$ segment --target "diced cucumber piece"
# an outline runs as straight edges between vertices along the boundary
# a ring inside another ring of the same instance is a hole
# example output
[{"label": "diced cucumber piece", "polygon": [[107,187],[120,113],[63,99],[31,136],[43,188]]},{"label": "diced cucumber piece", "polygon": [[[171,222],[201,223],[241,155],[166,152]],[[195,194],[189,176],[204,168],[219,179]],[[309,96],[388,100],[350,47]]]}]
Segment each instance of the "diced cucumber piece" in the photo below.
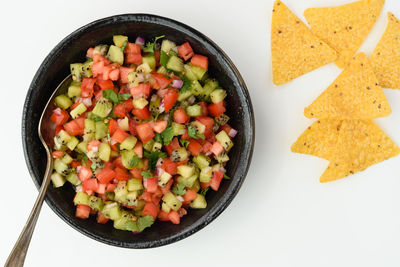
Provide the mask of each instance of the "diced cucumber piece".
[{"label": "diced cucumber piece", "polygon": [[143,189],[143,188],[142,180],[140,179],[132,178],[134,179],[129,179],[127,183],[128,191],[132,192],[133,191],[137,191]]},{"label": "diced cucumber piece", "polygon": [[168,54],[172,48],[176,47],[176,44],[173,42],[167,39],[164,39],[161,44],[161,51],[163,51]]},{"label": "diced cucumber piece", "polygon": [[184,67],[184,72],[185,70],[184,76],[190,80],[193,81],[197,80],[197,77],[192,70],[190,66],[191,65],[185,64]]},{"label": "diced cucumber piece", "polygon": [[199,177],[198,173],[196,173],[189,177],[187,177],[179,176],[177,180],[178,182],[184,185],[188,188],[192,188],[194,185],[196,181]]},{"label": "diced cucumber piece", "polygon": [[93,120],[89,119],[85,119],[84,124],[85,125],[84,132],[85,134],[94,133],[96,129],[95,124],[95,122]]},{"label": "diced cucumber piece", "polygon": [[162,147],[162,144],[158,142],[154,142],[152,149],[152,151],[161,151]]},{"label": "diced cucumber piece", "polygon": [[181,165],[177,167],[177,173],[184,177],[185,178],[187,178],[191,176],[195,173],[195,167],[193,166],[185,165]]},{"label": "diced cucumber piece", "polygon": [[202,154],[198,154],[200,155],[193,157],[193,162],[201,169],[202,169],[209,166],[210,160],[211,162],[210,158]]},{"label": "diced cucumber piece", "polygon": [[212,168],[208,166],[203,168],[202,167],[200,174],[200,182],[205,183],[209,183],[211,181],[213,173],[212,170]]},{"label": "diced cucumber piece", "polygon": [[156,72],[159,73],[166,75],[168,75],[168,71],[164,66],[160,66],[157,70]]},{"label": "diced cucumber piece", "polygon": [[190,124],[192,127],[193,128],[196,130],[196,134],[198,135],[200,134],[204,134],[205,130],[205,125],[198,121],[192,121]]},{"label": "diced cucumber piece", "polygon": [[127,184],[127,182],[125,181],[119,181],[117,185],[115,189],[114,188],[115,198],[114,196],[115,201],[121,202],[122,203],[126,203],[127,201],[126,197],[128,193]]},{"label": "diced cucumber piece", "polygon": [[69,87],[68,88],[68,97],[73,98],[71,97],[76,97],[81,95],[81,83],[79,82],[72,81]]},{"label": "diced cucumber piece", "polygon": [[189,156],[187,150],[183,147],[180,148],[173,151],[172,152],[170,158],[172,161],[177,162],[186,160],[188,157]]},{"label": "diced cucumber piece", "polygon": [[164,171],[160,176],[158,181],[158,185],[161,187],[165,187],[165,186],[172,177],[172,175]]},{"label": "diced cucumber piece", "polygon": [[67,143],[66,145],[71,151],[74,150],[77,145],[78,145],[79,141],[74,135]]},{"label": "diced cucumber piece", "polygon": [[73,161],[73,158],[67,153],[65,153],[63,157],[61,159],[64,163],[68,165],[69,164]]},{"label": "diced cucumber piece", "polygon": [[102,121],[99,121],[95,122],[95,139],[101,139],[107,136],[108,132],[108,126]]},{"label": "diced cucumber piece", "polygon": [[143,144],[143,148],[147,151],[152,151],[153,145],[155,141],[152,139],[151,140]]},{"label": "diced cucumber piece", "polygon": [[76,173],[77,172],[72,172],[66,176],[66,180],[72,184],[76,186],[80,184],[81,184],[81,182],[78,177]]},{"label": "diced cucumber piece", "polygon": [[67,164],[66,164],[60,159],[58,158],[54,160],[53,167],[56,172],[64,176],[68,175],[70,171]]},{"label": "diced cucumber piece", "polygon": [[84,63],[83,62],[81,73],[83,77],[92,77],[92,73],[91,68],[93,64],[93,61],[88,61]]},{"label": "diced cucumber piece", "polygon": [[126,196],[126,199],[129,206],[136,206],[138,203],[138,191],[131,191],[133,192],[129,192]]},{"label": "diced cucumber piece", "polygon": [[102,199],[98,197],[94,196],[90,196],[89,199],[89,206],[93,209],[97,211],[101,211],[103,208],[104,204]]},{"label": "diced cucumber piece", "polygon": [[111,45],[108,51],[107,56],[111,61],[120,64],[118,65],[123,65],[124,60],[124,56],[123,52],[119,47],[112,45]]},{"label": "diced cucumber piece", "polygon": [[135,146],[137,142],[137,138],[133,136],[130,136],[126,138],[120,145],[120,150],[132,150]]},{"label": "diced cucumber piece", "polygon": [[195,75],[198,80],[202,80],[204,76],[207,71],[207,70],[197,66],[193,65],[190,62],[189,65],[193,74]]},{"label": "diced cucumber piece", "polygon": [[228,151],[233,147],[233,143],[230,138],[225,131],[220,131],[216,136],[217,141],[223,146],[226,151]]},{"label": "diced cucumber piece", "polygon": [[125,168],[130,169],[132,169],[138,165],[138,158],[135,152],[131,150],[125,150],[121,151],[122,160],[122,164],[123,164]]},{"label": "diced cucumber piece", "polygon": [[180,58],[176,56],[171,56],[168,61],[166,67],[168,68],[166,69],[172,70],[178,72],[182,72],[184,67],[183,66],[183,60]]},{"label": "diced cucumber piece", "polygon": [[113,37],[113,41],[116,47],[120,48],[122,47],[124,43],[128,41],[128,37],[127,36],[119,35],[114,35]]},{"label": "diced cucumber piece", "polygon": [[94,54],[100,54],[101,56],[105,56],[107,54],[108,48],[110,46],[106,45],[98,45],[96,46],[95,47],[93,53]]},{"label": "diced cucumber piece", "polygon": [[122,216],[122,211],[118,203],[116,202],[110,202],[112,203],[107,203],[103,208],[101,212],[107,218],[114,220],[120,219]]},{"label": "diced cucumber piece", "polygon": [[212,92],[211,91],[210,97],[212,102],[214,103],[218,103],[225,99],[225,98],[227,95],[226,91],[222,89],[217,89]]},{"label": "diced cucumber piece", "polygon": [[105,118],[111,111],[113,107],[112,103],[110,102],[106,99],[102,97],[99,100],[92,111],[93,114],[98,116],[102,118]]},{"label": "diced cucumber piece", "polygon": [[89,203],[89,195],[85,194],[87,193],[81,192],[77,192],[75,196],[73,201],[75,205],[87,205],[88,207]]},{"label": "diced cucumber piece", "polygon": [[202,107],[200,105],[196,104],[194,105],[189,106],[186,108],[186,112],[189,116],[193,117],[200,116],[202,115]]},{"label": "diced cucumber piece", "polygon": [[70,112],[71,118],[74,119],[78,118],[80,116],[87,110],[86,106],[82,103],[79,104],[79,105],[72,110]]},{"label": "diced cucumber piece", "polygon": [[70,64],[70,71],[72,75],[72,80],[75,81],[80,82],[81,80],[81,72],[83,64],[81,63],[72,63],[74,64]]},{"label": "diced cucumber piece", "polygon": [[229,157],[226,152],[224,152],[218,155],[219,156],[214,156],[215,159],[220,163],[228,162],[229,161]]},{"label": "diced cucumber piece", "polygon": [[164,195],[162,199],[166,204],[167,205],[172,209],[176,211],[182,206],[182,204],[173,193],[169,192],[168,193]]},{"label": "diced cucumber piece", "polygon": [[161,208],[164,212],[169,213],[171,210],[170,206],[168,205],[164,202],[162,202]]},{"label": "diced cucumber piece", "polygon": [[51,180],[53,185],[53,187],[57,188],[63,186],[66,181],[64,177],[60,174],[58,172],[54,172],[51,176]]},{"label": "diced cucumber piece", "polygon": [[155,69],[156,65],[156,60],[154,56],[144,56],[146,57],[142,57],[142,61],[143,63],[147,63],[151,69]]},{"label": "diced cucumber piece", "polygon": [[89,142],[84,141],[80,142],[76,147],[75,150],[80,153],[87,153],[87,147],[88,143]]},{"label": "diced cucumber piece", "polygon": [[203,195],[199,194],[197,194],[197,196],[192,202],[189,206],[194,209],[205,209],[207,207],[207,203],[205,197]]},{"label": "diced cucumber piece", "polygon": [[192,93],[196,96],[200,95],[202,94],[204,90],[200,83],[196,80],[194,80],[191,84],[191,85],[190,89]]},{"label": "diced cucumber piece", "polygon": [[132,102],[135,108],[140,109],[142,109],[149,103],[146,98],[145,98],[139,97],[141,98],[136,98],[132,100]]},{"label": "diced cucumber piece", "polygon": [[110,158],[111,150],[110,145],[106,143],[101,143],[99,147],[99,158],[104,161],[107,162],[108,162]]},{"label": "diced cucumber piece", "polygon": [[72,104],[72,102],[70,98],[64,94],[63,94],[56,96],[55,100],[54,100],[57,106],[63,109],[68,109]]},{"label": "diced cucumber piece", "polygon": [[174,136],[182,135],[186,127],[184,126],[186,125],[176,123],[174,122],[171,123],[172,131]]},{"label": "diced cucumber piece", "polygon": [[178,97],[178,101],[180,102],[185,100],[189,98],[189,97],[193,95],[193,93],[192,92],[188,90],[189,91],[186,91],[182,93],[180,92]]}]

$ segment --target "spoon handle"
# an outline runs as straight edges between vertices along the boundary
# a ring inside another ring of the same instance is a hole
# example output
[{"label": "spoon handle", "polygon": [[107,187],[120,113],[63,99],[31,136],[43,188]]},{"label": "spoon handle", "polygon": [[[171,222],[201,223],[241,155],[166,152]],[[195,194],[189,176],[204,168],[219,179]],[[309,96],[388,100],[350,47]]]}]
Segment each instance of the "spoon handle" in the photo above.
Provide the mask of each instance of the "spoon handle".
[{"label": "spoon handle", "polygon": [[23,267],[24,263],[27,252],[32,236],[43,202],[50,182],[52,162],[52,158],[50,152],[46,148],[47,156],[47,162],[46,169],[43,181],[39,191],[39,194],[37,198],[27,221],[19,237],[4,266],[7,267]]}]

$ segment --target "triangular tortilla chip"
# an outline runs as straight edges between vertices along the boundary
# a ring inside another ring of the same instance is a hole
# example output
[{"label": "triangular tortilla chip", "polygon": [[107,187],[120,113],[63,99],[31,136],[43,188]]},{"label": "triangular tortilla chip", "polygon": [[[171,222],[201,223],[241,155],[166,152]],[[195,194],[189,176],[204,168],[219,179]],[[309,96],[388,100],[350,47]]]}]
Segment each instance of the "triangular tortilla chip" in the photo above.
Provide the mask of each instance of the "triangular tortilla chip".
[{"label": "triangular tortilla chip", "polygon": [[351,60],[349,65],[337,78],[310,106],[306,107],[304,113],[306,117],[323,119],[327,118],[332,119],[370,119],[380,117],[387,116],[391,113],[391,109],[382,89],[378,84],[377,80],[365,54],[360,52]]},{"label": "triangular tortilla chip", "polygon": [[380,85],[384,88],[400,89],[400,22],[393,14],[389,12],[388,15],[388,24],[386,29],[382,37],[373,52],[370,58],[370,61]]},{"label": "triangular tortilla chip", "polygon": [[281,1],[277,0],[274,5],[273,11],[271,31],[271,43],[273,82],[278,85],[282,84],[333,61],[337,58],[336,52],[324,42],[314,35],[303,22],[290,11]]},{"label": "triangular tortilla chip", "polygon": [[352,3],[334,7],[314,8],[305,9],[304,15],[311,28],[312,32],[323,40],[338,52],[339,56],[335,63],[343,69],[357,51],[369,33],[378,17],[382,9],[385,0],[363,0]]},{"label": "triangular tortilla chip", "polygon": [[330,160],[334,155],[339,132],[342,121],[338,120],[318,120],[305,130],[303,133],[291,147],[292,152],[313,155],[325,159]]},{"label": "triangular tortilla chip", "polygon": [[355,173],[364,170],[370,166],[400,154],[400,148],[371,120],[344,120],[341,124],[334,157],[330,159],[330,164],[320,178],[320,182],[327,182],[339,179]]}]

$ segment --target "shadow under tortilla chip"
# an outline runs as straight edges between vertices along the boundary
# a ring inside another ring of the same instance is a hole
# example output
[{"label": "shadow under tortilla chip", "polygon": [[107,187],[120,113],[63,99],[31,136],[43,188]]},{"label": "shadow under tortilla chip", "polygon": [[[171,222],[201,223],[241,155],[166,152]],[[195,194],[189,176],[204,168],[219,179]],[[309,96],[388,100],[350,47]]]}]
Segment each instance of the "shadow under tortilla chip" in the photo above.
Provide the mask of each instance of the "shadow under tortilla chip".
[{"label": "shadow under tortilla chip", "polygon": [[379,85],[369,61],[364,53],[359,53],[351,60],[349,65],[323,93],[309,106],[305,108],[304,113],[307,118],[331,119],[369,119],[387,116],[391,113],[391,109],[382,89]]},{"label": "shadow under tortilla chip", "polygon": [[343,178],[351,174],[364,170],[370,166],[400,154],[400,148],[371,120],[344,120],[341,124],[334,157],[330,158],[330,164],[320,178],[320,182],[327,182]]},{"label": "shadow under tortilla chip", "polygon": [[386,29],[379,42],[373,52],[370,58],[370,61],[380,85],[384,88],[400,89],[400,22],[393,14],[389,12],[388,15],[388,24]]},{"label": "shadow under tortilla chip", "polygon": [[337,57],[337,52],[313,34],[306,25],[287,8],[281,1],[278,0],[274,3],[271,30],[271,48],[272,62],[273,82],[278,85],[288,82],[295,78],[334,61]]},{"label": "shadow under tortilla chip", "polygon": [[363,0],[339,6],[318,8],[310,8],[305,10],[304,15],[313,33],[323,40],[338,52],[338,58],[335,63],[341,68],[344,68],[359,48],[368,35],[381,12],[385,0]]}]

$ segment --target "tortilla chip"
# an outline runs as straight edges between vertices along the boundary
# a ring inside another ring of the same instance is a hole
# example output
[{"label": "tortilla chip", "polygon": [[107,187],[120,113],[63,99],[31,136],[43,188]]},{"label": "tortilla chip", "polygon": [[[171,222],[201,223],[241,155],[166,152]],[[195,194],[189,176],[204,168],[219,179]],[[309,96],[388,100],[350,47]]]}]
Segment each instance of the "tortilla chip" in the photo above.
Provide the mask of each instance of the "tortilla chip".
[{"label": "tortilla chip", "polygon": [[310,106],[306,107],[304,113],[306,117],[323,119],[327,118],[332,119],[369,119],[387,116],[391,113],[391,109],[382,89],[378,84],[377,80],[365,54],[359,53],[351,60],[349,65],[337,78]]},{"label": "tortilla chip", "polygon": [[377,19],[382,9],[385,0],[362,0],[352,3],[334,7],[314,8],[305,9],[304,15],[311,28],[312,32],[323,40],[338,52],[339,56],[335,62],[339,68],[344,68],[346,65],[357,51],[369,33]]},{"label": "tortilla chip", "polygon": [[320,178],[320,182],[327,182],[343,178],[351,174],[364,170],[370,166],[400,154],[400,148],[371,120],[344,120],[340,127],[339,134],[336,147],[335,154],[330,160],[330,164]]},{"label": "tortilla chip", "polygon": [[292,152],[306,154],[316,156],[325,159],[329,160],[333,157],[335,153],[339,130],[342,123],[342,121],[338,120],[318,120],[305,130],[303,133],[292,146],[291,149]]},{"label": "tortilla chip", "polygon": [[314,35],[303,22],[290,11],[281,1],[277,0],[274,5],[271,30],[271,46],[272,62],[273,82],[277,85],[285,83],[295,78],[329,63],[334,61],[337,57],[336,52],[324,42]]},{"label": "tortilla chip", "polygon": [[388,24],[386,29],[384,33],[376,47],[373,52],[370,58],[371,64],[374,70],[380,85],[385,88],[400,89],[400,22],[393,14],[389,12],[388,15]]}]

